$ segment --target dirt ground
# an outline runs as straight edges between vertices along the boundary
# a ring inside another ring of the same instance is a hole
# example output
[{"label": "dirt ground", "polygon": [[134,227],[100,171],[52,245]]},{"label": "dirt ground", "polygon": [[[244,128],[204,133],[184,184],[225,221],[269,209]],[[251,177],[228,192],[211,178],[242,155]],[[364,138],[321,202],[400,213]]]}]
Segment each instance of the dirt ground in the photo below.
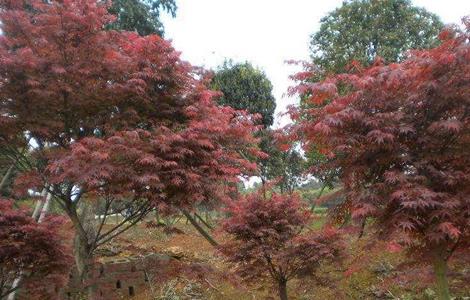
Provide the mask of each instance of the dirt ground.
[{"label": "dirt ground", "polygon": [[[182,219],[174,225],[178,233],[166,234],[164,227],[149,227],[145,222],[136,226],[105,246],[101,253],[113,253],[111,258],[104,255],[99,259],[103,261],[119,256],[126,257],[140,254],[157,253],[166,253],[174,257],[165,275],[152,278],[148,289],[132,298],[136,300],[179,300],[188,299],[221,300],[278,299],[269,280],[263,280],[256,282],[244,283],[232,273],[233,267],[226,264],[215,248],[210,245],[193,227]],[[342,266],[322,266],[315,281],[312,277],[290,281],[288,285],[289,299],[295,300],[364,299],[394,299],[398,300],[419,299],[428,300],[435,299],[435,293],[433,288],[432,273],[429,267],[407,264],[402,253],[393,253],[387,251],[384,242],[370,246],[366,237],[362,239],[351,238],[348,249],[351,254]],[[452,293],[459,299],[470,299],[470,264],[456,259],[451,262],[450,280]],[[212,233],[217,242],[223,242],[225,236],[215,229]],[[311,227],[321,227],[318,222]]]}]

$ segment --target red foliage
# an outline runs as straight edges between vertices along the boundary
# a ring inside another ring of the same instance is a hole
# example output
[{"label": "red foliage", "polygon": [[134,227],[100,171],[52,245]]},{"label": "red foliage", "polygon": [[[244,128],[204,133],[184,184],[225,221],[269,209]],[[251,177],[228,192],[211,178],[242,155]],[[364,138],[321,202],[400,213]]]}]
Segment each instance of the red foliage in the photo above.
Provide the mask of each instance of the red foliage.
[{"label": "red foliage", "polygon": [[[190,108],[192,117],[186,127],[174,132],[167,127],[161,126],[150,131],[139,129],[131,131],[121,131],[106,139],[94,138],[85,138],[73,145],[67,154],[49,165],[47,174],[50,174],[50,182],[54,183],[68,180],[76,183],[85,191],[105,191],[115,196],[120,194],[133,193],[157,203],[162,201],[179,207],[187,207],[208,199],[223,199],[227,193],[228,185],[221,185],[222,182],[229,183],[238,181],[238,174],[253,172],[256,166],[240,157],[239,153],[246,145],[239,141],[253,141],[249,118],[243,113],[236,113],[230,108],[220,109],[211,103]],[[211,115],[211,119],[201,117]]]},{"label": "red foliage", "polygon": [[56,294],[56,289],[66,285],[72,260],[69,254],[70,250],[64,244],[59,230],[63,220],[56,217],[49,217],[42,223],[38,223],[31,217],[29,211],[13,208],[13,202],[8,200],[0,199],[0,293],[1,299],[10,290],[13,279],[22,274],[21,286],[26,287],[29,293],[28,299],[49,299]]},{"label": "red foliage", "polygon": [[[310,96],[310,102],[322,104],[313,108],[299,108],[294,116],[298,120],[297,135],[302,136],[306,149],[319,148],[331,158],[321,168],[340,170],[340,176],[352,206],[353,218],[375,217],[379,232],[388,236],[399,231],[409,250],[416,250],[420,259],[436,255],[447,259],[457,246],[463,249],[469,246],[470,190],[470,33],[467,25],[467,31],[448,34],[440,46],[432,50],[413,51],[408,59],[398,64],[384,65],[377,64],[372,67],[353,74],[342,74],[327,79],[323,82],[308,84],[303,83],[300,91]],[[338,92],[338,86],[342,86],[342,92]]]},{"label": "red foliage", "polygon": [[[32,175],[53,184],[69,182],[81,187],[83,192],[111,185],[113,193],[136,191],[141,195],[157,199],[170,197],[175,191],[194,196],[190,201],[197,201],[213,192],[217,183],[235,181],[240,173],[256,168],[239,154],[244,151],[255,152],[253,134],[252,118],[241,112],[216,106],[212,101],[213,93],[207,90],[204,85],[196,80],[191,66],[179,60],[179,54],[172,49],[169,43],[156,36],[141,37],[134,33],[104,31],[103,27],[111,18],[106,12],[106,7],[90,0],[45,3],[41,1],[33,1],[34,13],[14,1],[4,4],[7,9],[12,5],[19,9],[2,11],[1,18],[5,34],[0,42],[0,55],[2,62],[0,73],[5,82],[1,88],[2,97],[12,101],[2,102],[2,109],[19,132],[26,131],[42,146],[49,146],[34,155],[48,162]],[[38,181],[22,179],[36,186]]]},{"label": "red foliage", "polygon": [[223,224],[223,229],[233,238],[220,248],[222,253],[226,255],[229,262],[234,263],[237,273],[247,281],[262,277],[270,277],[280,285],[285,283],[293,277],[314,273],[321,262],[339,259],[343,246],[338,232],[333,229],[328,229],[318,232],[303,233],[304,229],[309,224],[310,216],[309,210],[304,208],[300,197],[296,194],[287,195],[272,193],[266,198],[262,190],[248,195],[231,205],[229,209],[230,216]]},{"label": "red foliage", "polygon": [[255,165],[244,159],[258,153],[252,133],[257,129],[253,124],[253,117],[229,108],[216,106],[211,99],[216,95],[205,87],[205,77],[189,64],[181,60],[169,42],[155,35],[141,37],[134,33],[103,30],[113,17],[107,13],[107,2],[87,0],[43,1],[0,0],[0,17],[2,33],[0,40],[0,98],[1,127],[8,123],[13,133],[0,137],[7,144],[11,136],[27,134],[37,145],[25,159],[24,165],[30,170],[17,177],[17,182],[25,191],[34,189],[39,192],[46,187],[53,195],[53,201],[58,201],[73,223],[83,251],[75,251],[82,255],[81,264],[89,262],[95,248],[122,231],[111,229],[106,233],[101,233],[102,225],[94,237],[87,233],[78,209],[83,201],[97,200],[128,205],[129,221],[118,224],[124,230],[136,222],[158,202],[188,207],[203,201],[223,198],[231,185],[242,173],[254,171]]}]

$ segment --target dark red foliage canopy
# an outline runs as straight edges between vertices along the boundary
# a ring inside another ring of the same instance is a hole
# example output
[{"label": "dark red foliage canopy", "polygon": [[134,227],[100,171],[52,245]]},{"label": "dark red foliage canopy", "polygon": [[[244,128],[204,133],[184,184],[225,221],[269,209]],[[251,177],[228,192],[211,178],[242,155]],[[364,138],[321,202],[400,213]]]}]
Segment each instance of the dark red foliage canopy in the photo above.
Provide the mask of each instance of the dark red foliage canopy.
[{"label": "dark red foliage canopy", "polygon": [[[113,18],[107,11],[107,1],[85,0],[43,1],[0,0],[0,17],[2,33],[0,39],[0,129],[9,126],[9,134],[0,134],[0,145],[8,150],[11,159],[25,170],[16,180],[17,190],[41,192],[45,188],[73,222],[76,236],[75,258],[79,273],[83,276],[96,248],[131,227],[160,202],[187,209],[203,201],[217,201],[226,196],[227,189],[245,173],[253,172],[256,166],[244,158],[259,154],[252,133],[257,130],[253,116],[214,104],[215,93],[207,89],[204,74],[182,60],[169,42],[155,35],[141,37],[136,33],[104,30]],[[95,220],[96,208],[101,205],[107,216],[115,209],[128,215],[113,228],[105,228],[105,217],[99,225],[85,219]],[[28,136],[35,146],[24,156],[11,141],[18,136]]]},{"label": "dark red foliage canopy", "polygon": [[4,34],[0,40],[1,116],[0,124],[8,124],[19,135],[26,133],[39,145],[31,155],[32,161],[31,172],[18,181],[25,189],[36,187],[40,190],[45,185],[54,185],[70,192],[54,194],[70,205],[73,190],[83,193],[111,193],[115,196],[127,196],[133,192],[139,197],[158,199],[173,197],[177,193],[194,196],[184,200],[197,202],[221,188],[220,182],[234,182],[241,173],[253,171],[255,166],[243,158],[257,152],[252,132],[257,129],[253,125],[253,117],[241,112],[217,106],[211,101],[215,94],[207,90],[202,76],[189,64],[180,60],[179,55],[168,42],[155,35],[140,37],[136,33],[107,31],[103,27],[112,20],[104,3],[91,0],[33,1],[26,6],[23,1],[1,1],[3,9],[0,15]]},{"label": "dark red foliage canopy", "polygon": [[270,192],[266,198],[262,190],[243,197],[229,208],[230,217],[223,224],[223,228],[232,239],[221,248],[223,253],[227,256],[229,261],[235,264],[237,273],[247,281],[256,278],[270,276],[275,280],[285,282],[293,277],[314,272],[321,262],[339,259],[342,247],[342,243],[338,232],[333,229],[326,229],[322,231],[304,232],[311,220],[309,210],[304,207],[299,196],[295,193],[287,195]]},{"label": "dark red foliage canopy", "polygon": [[[250,150],[241,141],[253,141],[251,119],[242,112],[236,112],[230,108],[219,108],[210,102],[210,93],[207,93],[205,102],[187,108],[186,113],[190,119],[186,127],[173,131],[169,127],[161,126],[150,131],[146,130],[121,131],[106,139],[94,138],[86,138],[73,145],[70,152],[50,165],[47,172],[54,178],[50,182],[74,181],[85,191],[105,192],[115,196],[133,193],[157,203],[161,201],[179,207],[189,207],[201,202],[215,199],[224,200],[228,193],[228,188],[234,188],[229,184],[239,181],[238,175],[251,173],[256,169],[256,165],[242,158],[239,154]],[[253,147],[253,153],[258,151]],[[53,174],[60,174],[57,178]]]},{"label": "dark red foliage canopy", "polygon": [[319,83],[301,83],[295,90],[308,98],[311,107],[292,111],[298,123],[296,134],[302,139],[307,150],[317,148],[331,159],[319,168],[340,170],[340,177],[347,193],[347,201],[351,202],[353,218],[374,217],[379,230],[383,234],[395,234],[411,248],[422,253],[447,257],[457,248],[465,249],[469,245],[470,191],[470,69],[469,19],[465,19],[466,31],[445,30],[441,35],[442,45],[430,50],[412,51],[407,59],[398,64],[382,65],[379,60],[373,67],[350,74],[337,75]]},{"label": "dark red foliage canopy", "polygon": [[21,274],[22,278],[21,286],[28,288],[29,294],[28,299],[42,299],[49,298],[55,294],[55,290],[67,284],[68,276],[72,261],[70,250],[62,241],[62,235],[59,231],[64,220],[56,217],[50,217],[41,223],[37,223],[26,210],[13,208],[13,202],[8,200],[0,199],[0,294],[2,298],[10,290],[12,281]]}]

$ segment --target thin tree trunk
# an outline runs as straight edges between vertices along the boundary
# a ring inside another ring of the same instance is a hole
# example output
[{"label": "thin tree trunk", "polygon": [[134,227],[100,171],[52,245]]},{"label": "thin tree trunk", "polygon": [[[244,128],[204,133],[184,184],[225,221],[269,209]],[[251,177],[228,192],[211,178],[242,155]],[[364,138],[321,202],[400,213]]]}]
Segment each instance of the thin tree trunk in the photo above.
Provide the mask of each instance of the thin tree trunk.
[{"label": "thin tree trunk", "polygon": [[287,289],[287,280],[283,279],[280,279],[278,282],[278,288],[280,300],[288,300]]},{"label": "thin tree trunk", "polygon": [[447,263],[445,259],[440,255],[436,255],[433,266],[436,280],[437,290],[438,299],[441,300],[450,300],[451,298],[448,282],[447,277]]},{"label": "thin tree trunk", "polygon": [[315,202],[317,200],[321,197],[327,185],[327,183],[325,182],[322,187],[319,193],[314,201],[312,201],[311,206],[311,208],[310,210],[313,214],[316,205]]},{"label": "thin tree trunk", "polygon": [[157,209],[155,209],[155,215],[157,224],[160,224],[161,223],[160,218],[160,217],[159,213]]},{"label": "thin tree trunk", "polygon": [[[2,192],[7,182],[11,175],[13,170],[17,164],[18,163],[18,159],[16,159],[8,169],[4,176],[3,176],[1,181],[0,184],[0,192]],[[28,148],[29,142],[31,139],[31,137],[30,137],[26,140],[26,144],[21,153],[22,156],[24,153]]]},{"label": "thin tree trunk", "polygon": [[199,214],[195,213],[195,216],[208,228],[212,230],[213,228],[213,226],[212,226],[203,219]]},{"label": "thin tree trunk", "polygon": [[14,168],[14,164],[12,164],[8,169],[7,171],[2,178],[1,182],[0,183],[0,192],[3,192],[3,190],[5,187],[7,182],[11,175]]},{"label": "thin tree trunk", "polygon": [[52,195],[49,193],[47,193],[46,200],[43,206],[42,207],[40,215],[38,221],[38,223],[42,223],[46,215],[49,210]]},{"label": "thin tree trunk", "polygon": [[219,244],[214,240],[210,234],[205,231],[191,215],[189,212],[183,209],[180,210],[187,219],[196,229],[212,246],[218,246]]},{"label": "thin tree trunk", "polygon": [[365,218],[364,218],[361,223],[360,231],[359,234],[358,239],[361,239],[363,237],[365,230],[366,223],[367,219]]},{"label": "thin tree trunk", "polygon": [[35,208],[32,215],[32,218],[37,221],[39,220],[39,217],[42,210],[43,205],[47,196],[47,192],[45,188],[44,188],[41,193],[41,198],[38,200],[37,200]]},{"label": "thin tree trunk", "polygon": [[17,288],[19,285],[22,279],[22,272],[20,272],[20,275],[16,278],[14,280],[11,287],[12,292],[9,294],[7,300],[14,300],[16,295]]}]

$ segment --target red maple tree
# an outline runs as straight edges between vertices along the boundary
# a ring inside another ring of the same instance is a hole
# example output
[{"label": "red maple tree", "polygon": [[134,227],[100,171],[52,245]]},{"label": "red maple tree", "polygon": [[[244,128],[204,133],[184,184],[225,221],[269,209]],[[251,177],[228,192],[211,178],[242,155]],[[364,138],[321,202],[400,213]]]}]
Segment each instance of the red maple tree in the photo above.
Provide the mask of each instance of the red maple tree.
[{"label": "red maple tree", "polygon": [[[160,201],[187,209],[207,199],[226,197],[224,192],[243,172],[252,170],[256,167],[243,158],[258,153],[255,147],[253,117],[233,109],[216,106],[212,100],[215,94],[207,90],[203,75],[181,59],[170,43],[155,35],[142,37],[134,33],[103,30],[114,18],[107,13],[107,3],[92,0],[28,1],[1,1],[0,73],[1,82],[0,125],[8,123],[13,132],[7,136],[0,136],[12,159],[19,157],[26,171],[16,180],[17,190],[47,190],[71,220],[76,234],[74,255],[79,272],[84,274],[96,248],[126,230],[140,220]],[[27,155],[8,143],[11,136],[29,136],[35,145]],[[107,215],[122,212],[124,220],[111,228],[104,226]],[[94,216],[98,206],[104,207],[101,220],[96,223]]]},{"label": "red maple tree", "polygon": [[38,223],[31,217],[31,213],[27,210],[14,208],[11,200],[0,199],[0,298],[4,299],[12,290],[12,284],[15,279],[21,277],[21,283],[14,288],[27,287],[29,299],[42,299],[54,297],[55,290],[64,286],[67,282],[72,260],[69,249],[63,241],[63,236],[59,231],[62,226],[63,218],[57,217],[48,217],[42,223]]},{"label": "red maple tree", "polygon": [[400,63],[384,65],[378,59],[374,66],[354,73],[337,75],[318,83],[301,83],[294,91],[304,95],[312,107],[308,108],[293,109],[292,116],[297,119],[296,135],[302,139],[307,150],[317,148],[330,159],[318,168],[325,170],[339,170],[353,217],[357,219],[372,217],[379,233],[385,236],[395,236],[415,257],[434,265],[440,299],[450,299],[446,276],[448,259],[455,251],[468,249],[470,238],[469,226],[470,212],[470,105],[470,20],[465,18],[466,31],[447,29],[441,33],[442,45],[430,50],[412,51],[406,60]]},{"label": "red maple tree", "polygon": [[296,193],[290,194],[279,194],[263,189],[245,196],[231,204],[228,210],[230,217],[223,222],[223,230],[228,233],[231,239],[225,244],[220,247],[221,251],[234,266],[237,273],[247,282],[265,277],[271,278],[277,285],[279,295],[282,300],[288,299],[287,290],[287,282],[294,277],[314,274],[320,263],[328,261],[337,261],[341,259],[343,245],[338,231],[331,228],[327,228],[321,231],[305,232],[312,218],[309,211],[302,203],[300,197]]}]

